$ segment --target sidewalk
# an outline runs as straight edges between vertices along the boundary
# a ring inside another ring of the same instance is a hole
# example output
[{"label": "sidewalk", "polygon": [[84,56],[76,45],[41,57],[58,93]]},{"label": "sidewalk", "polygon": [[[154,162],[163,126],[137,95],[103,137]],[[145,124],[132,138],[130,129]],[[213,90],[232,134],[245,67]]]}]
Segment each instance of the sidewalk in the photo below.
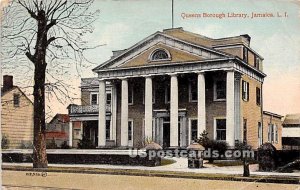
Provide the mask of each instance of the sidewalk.
[{"label": "sidewalk", "polygon": [[[187,162],[187,158],[168,158],[176,161],[175,163],[163,166],[152,167],[140,166],[134,166],[112,165],[98,165],[76,164],[49,164],[49,167],[64,168],[82,168],[93,169],[91,168],[98,169],[106,169],[129,170],[153,171],[171,172],[185,172],[189,173],[210,174],[216,174],[237,175],[242,176],[243,172],[243,166],[233,166],[219,167],[204,163],[204,168],[196,169],[192,169],[188,168]],[[261,172],[257,171],[257,165],[250,165],[250,176],[271,176],[276,177],[274,176],[287,177],[300,177],[300,172],[296,173],[288,173],[266,172]],[[18,167],[16,166],[29,167],[33,165],[30,163],[2,163],[2,166],[11,166]]]}]

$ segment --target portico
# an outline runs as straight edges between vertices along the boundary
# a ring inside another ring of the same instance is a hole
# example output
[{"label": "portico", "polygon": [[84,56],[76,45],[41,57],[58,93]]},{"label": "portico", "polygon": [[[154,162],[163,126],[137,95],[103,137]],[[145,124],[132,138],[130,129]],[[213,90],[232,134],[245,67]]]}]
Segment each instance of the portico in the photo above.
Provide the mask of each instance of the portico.
[{"label": "portico", "polygon": [[[196,83],[197,99],[192,103],[196,106],[196,110],[197,128],[197,139],[203,131],[207,130],[206,121],[207,116],[206,113],[206,81],[205,75],[208,73],[214,73],[221,72],[225,74],[226,88],[226,98],[218,103],[226,103],[226,113],[222,116],[226,117],[226,139],[230,146],[234,146],[234,141],[241,138],[237,132],[240,127],[240,123],[241,119],[236,119],[235,115],[239,116],[241,111],[239,106],[235,105],[236,98],[235,91],[239,91],[238,76],[242,75],[240,71],[234,68],[228,69],[228,65],[234,66],[233,62],[227,61],[222,64],[218,63],[218,66],[224,65],[224,69],[206,69],[187,71],[192,65],[181,66],[181,72],[148,73],[142,72],[143,74],[126,76],[127,73],[140,72],[139,70],[128,70],[124,71],[123,77],[113,76],[99,79],[99,133],[105,131],[106,127],[105,123],[100,118],[104,118],[106,113],[102,108],[106,106],[105,95],[100,93],[100,89],[105,90],[103,86],[106,82],[102,82],[112,80],[117,81],[121,84],[120,111],[120,146],[124,147],[128,147],[128,133],[129,109],[130,105],[129,100],[129,83],[134,86],[134,78],[137,78],[143,87],[139,90],[143,91],[143,102],[134,102],[135,105],[140,103],[143,108],[143,117],[139,118],[143,121],[143,129],[142,138],[154,141],[169,148],[176,147],[186,147],[190,142],[189,137],[191,132],[188,121],[188,106],[180,104],[179,89],[178,83],[182,78],[192,76]],[[156,80],[162,77],[167,79],[167,87],[170,92],[169,103],[167,99],[164,106],[160,105],[161,109],[155,109],[157,102],[155,102],[154,97],[161,96],[165,96],[165,94],[153,94],[158,90],[154,90],[158,84]],[[105,143],[104,137],[99,135],[98,144]],[[210,63],[211,68],[216,64]],[[165,129],[165,127],[170,129]]]}]

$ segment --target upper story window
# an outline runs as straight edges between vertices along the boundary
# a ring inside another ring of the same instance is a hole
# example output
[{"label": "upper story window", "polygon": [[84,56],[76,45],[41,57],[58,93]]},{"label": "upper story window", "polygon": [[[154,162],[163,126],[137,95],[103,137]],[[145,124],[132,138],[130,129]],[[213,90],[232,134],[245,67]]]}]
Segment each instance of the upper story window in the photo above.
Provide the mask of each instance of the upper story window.
[{"label": "upper story window", "polygon": [[111,105],[111,93],[107,93],[106,96],[106,103],[107,105]]},{"label": "upper story window", "polygon": [[170,103],[170,86],[167,85],[165,89],[165,102],[166,104]]},{"label": "upper story window", "polygon": [[98,94],[96,93],[92,93],[91,96],[90,100],[91,98],[91,105],[97,105],[98,103]]},{"label": "upper story window", "polygon": [[19,107],[20,105],[20,95],[18,94],[13,94],[13,101],[14,107]]},{"label": "upper story window", "polygon": [[259,107],[261,104],[261,92],[260,88],[257,87],[256,90],[256,103]]},{"label": "upper story window", "polygon": [[134,90],[133,85],[130,85],[128,89],[128,103],[129,105],[133,105],[134,99],[133,101],[134,96],[133,98],[134,94]]},{"label": "upper story window", "polygon": [[214,101],[216,101],[225,100],[226,98],[226,81],[224,80],[215,80],[214,83]]},{"label": "upper story window", "polygon": [[[98,93],[91,93],[90,98],[90,105],[98,105]],[[109,93],[106,93],[106,103],[107,105],[111,105],[111,92],[107,92]]]},{"label": "upper story window", "polygon": [[249,83],[243,80],[242,83],[242,99],[245,101],[249,101]]},{"label": "upper story window", "polygon": [[193,82],[190,82],[189,87],[189,101],[192,102],[197,102],[198,95],[197,88],[197,83],[195,81],[191,81]]},{"label": "upper story window", "polygon": [[260,58],[257,56],[255,56],[254,67],[257,69],[261,68],[260,67]]},{"label": "upper story window", "polygon": [[170,54],[167,50],[163,49],[156,49],[158,50],[154,50],[150,56],[150,59],[148,60],[153,61],[157,61],[170,60],[171,58]]},{"label": "upper story window", "polygon": [[247,63],[248,63],[248,50],[245,46],[243,49],[243,61]]}]

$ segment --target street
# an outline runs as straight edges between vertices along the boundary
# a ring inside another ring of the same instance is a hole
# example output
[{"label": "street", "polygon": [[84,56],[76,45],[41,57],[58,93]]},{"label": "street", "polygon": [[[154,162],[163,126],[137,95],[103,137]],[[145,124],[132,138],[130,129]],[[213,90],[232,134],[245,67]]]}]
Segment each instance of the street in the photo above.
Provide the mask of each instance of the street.
[{"label": "street", "polygon": [[183,190],[184,189],[195,190],[204,189],[211,190],[209,189],[232,190],[236,189],[251,190],[256,189],[289,190],[300,190],[300,185],[284,184],[259,183],[230,181],[214,180],[185,179],[181,178],[144,177],[138,176],[112,175],[87,174],[77,173],[62,173],[50,172],[46,173],[26,171],[11,171],[3,170],[2,177],[3,189],[103,189],[108,190],[112,189],[125,190],[150,190],[154,189],[165,190],[170,189],[174,190],[179,189]]}]

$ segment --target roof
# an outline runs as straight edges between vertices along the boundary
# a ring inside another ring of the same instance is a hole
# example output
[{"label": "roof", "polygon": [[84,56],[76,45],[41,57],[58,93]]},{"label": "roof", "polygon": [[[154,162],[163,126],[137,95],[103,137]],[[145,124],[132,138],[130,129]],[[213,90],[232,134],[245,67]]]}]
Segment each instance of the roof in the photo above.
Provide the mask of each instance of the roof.
[{"label": "roof", "polygon": [[68,138],[68,134],[66,132],[56,131],[47,131],[46,134],[46,139],[52,139],[55,138],[53,139],[61,138],[59,139],[64,139]]},{"label": "roof", "polygon": [[7,90],[3,92],[3,87],[1,87],[1,97],[2,97],[6,94],[10,92],[15,89],[17,89],[21,92],[22,96],[24,96],[32,105],[33,103],[26,95],[20,88],[21,87],[15,86],[13,86],[13,87],[8,90]]},{"label": "roof", "polygon": [[49,123],[51,123],[56,119],[58,119],[60,122],[65,123],[69,123],[70,119],[68,114],[56,114]]},{"label": "roof", "polygon": [[284,120],[283,125],[297,124],[300,125],[300,113],[296,113],[298,114],[287,114]]},{"label": "roof", "polygon": [[263,114],[266,115],[267,115],[279,118],[281,119],[283,116],[284,118],[284,116],[271,112],[267,111],[263,111]]},{"label": "roof", "polygon": [[1,97],[8,92],[12,91],[14,89],[18,87],[16,86],[14,86],[8,90],[4,91],[4,89],[5,88],[1,87]]},{"label": "roof", "polygon": [[[215,39],[203,36],[202,35],[183,30],[183,28],[178,28],[164,29],[162,32],[158,31],[142,40],[130,47],[130,48],[118,51],[115,51],[113,56],[108,60],[101,64],[92,70],[95,72],[108,68],[117,62],[122,62],[127,61],[132,59],[132,57],[127,58],[125,57],[129,55],[137,49],[141,49],[145,46],[146,42],[152,42],[153,39],[163,37],[167,39],[171,39],[181,43],[183,42],[193,47],[191,48],[199,48],[214,55],[215,57],[236,58],[237,56],[218,49],[218,47],[222,46],[237,45],[243,45],[250,49],[249,44],[250,46],[250,39],[249,35],[245,34],[237,36]],[[130,64],[126,67],[136,66],[136,64]],[[255,52],[254,53],[263,59],[263,58]],[[167,64],[169,62],[163,62]],[[187,61],[189,60],[184,60]]]},{"label": "roof", "polygon": [[249,46],[249,42],[247,38],[245,36],[247,35],[243,35],[230,37],[215,39],[211,38],[195,33],[183,30],[182,26],[178,28],[176,28],[164,29],[162,32],[167,34],[185,41],[199,45],[208,46],[206,47],[211,47],[230,44],[244,44],[245,46]]},{"label": "roof", "polygon": [[[91,78],[81,78],[81,83],[80,87],[83,88],[98,87],[99,83],[99,79],[97,77],[93,77]],[[106,86],[110,86],[111,85],[110,81],[106,81]]]}]

